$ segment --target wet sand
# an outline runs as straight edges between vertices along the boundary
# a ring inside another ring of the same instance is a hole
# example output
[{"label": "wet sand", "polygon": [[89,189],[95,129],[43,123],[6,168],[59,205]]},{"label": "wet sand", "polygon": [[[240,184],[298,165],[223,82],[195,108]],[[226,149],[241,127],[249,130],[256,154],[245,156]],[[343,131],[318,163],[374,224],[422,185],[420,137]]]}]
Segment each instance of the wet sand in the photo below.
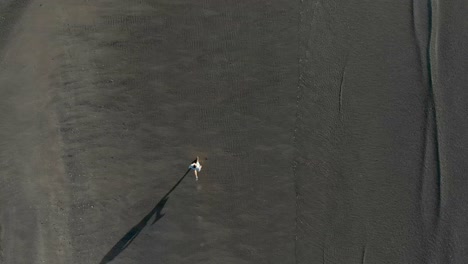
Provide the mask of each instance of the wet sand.
[{"label": "wet sand", "polygon": [[[32,0],[0,3],[0,230],[0,263],[279,263],[466,263],[468,242],[465,181],[467,147],[465,118],[468,108],[465,103],[467,23],[463,3],[384,2],[256,1],[139,1]],[[201,157],[203,166],[198,183],[186,168],[196,155]]]}]

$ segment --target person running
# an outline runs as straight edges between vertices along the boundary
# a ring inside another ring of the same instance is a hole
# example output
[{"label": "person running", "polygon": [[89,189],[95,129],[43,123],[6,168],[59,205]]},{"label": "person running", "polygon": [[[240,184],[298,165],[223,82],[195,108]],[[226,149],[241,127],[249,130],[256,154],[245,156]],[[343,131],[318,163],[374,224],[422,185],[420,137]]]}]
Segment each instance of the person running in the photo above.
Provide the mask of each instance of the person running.
[{"label": "person running", "polygon": [[202,167],[202,166],[199,162],[199,158],[197,155],[196,161],[195,159],[189,167],[189,169],[193,170],[196,177],[196,180],[198,180],[198,172],[200,172]]}]

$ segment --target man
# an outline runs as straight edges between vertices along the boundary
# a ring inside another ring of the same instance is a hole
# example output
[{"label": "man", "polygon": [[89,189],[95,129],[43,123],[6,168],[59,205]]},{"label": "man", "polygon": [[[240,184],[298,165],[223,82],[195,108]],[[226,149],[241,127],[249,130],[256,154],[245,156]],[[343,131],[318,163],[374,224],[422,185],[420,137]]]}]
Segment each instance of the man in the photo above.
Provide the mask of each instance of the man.
[{"label": "man", "polygon": [[197,173],[201,170],[202,166],[199,162],[199,158],[197,155],[196,161],[195,159],[189,167],[189,169],[193,170],[196,177],[196,180],[198,180],[198,175]]}]

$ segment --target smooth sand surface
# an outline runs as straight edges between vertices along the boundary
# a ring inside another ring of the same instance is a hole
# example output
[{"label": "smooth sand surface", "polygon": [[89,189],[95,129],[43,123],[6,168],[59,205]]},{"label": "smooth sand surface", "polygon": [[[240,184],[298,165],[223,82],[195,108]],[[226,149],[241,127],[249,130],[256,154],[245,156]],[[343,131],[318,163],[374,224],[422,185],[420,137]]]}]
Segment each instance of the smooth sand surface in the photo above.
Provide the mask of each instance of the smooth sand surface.
[{"label": "smooth sand surface", "polygon": [[[390,1],[274,1],[104,0],[8,0],[0,2],[0,263],[15,264],[111,263],[130,264],[163,263],[167,264],[198,263],[254,264],[333,263],[367,264],[382,263],[468,263],[468,191],[467,89],[468,77],[468,5],[461,1],[444,2]],[[198,182],[187,168],[196,155],[201,158],[203,168]]]}]

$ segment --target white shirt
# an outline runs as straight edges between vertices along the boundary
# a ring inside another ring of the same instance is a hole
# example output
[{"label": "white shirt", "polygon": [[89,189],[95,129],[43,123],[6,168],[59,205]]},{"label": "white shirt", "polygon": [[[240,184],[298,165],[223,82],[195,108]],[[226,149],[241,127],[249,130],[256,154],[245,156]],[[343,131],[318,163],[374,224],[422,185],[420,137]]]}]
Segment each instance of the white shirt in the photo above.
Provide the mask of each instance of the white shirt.
[{"label": "white shirt", "polygon": [[199,172],[199,170],[200,172],[202,167],[199,162],[198,161],[193,163],[188,167],[191,169]]}]

